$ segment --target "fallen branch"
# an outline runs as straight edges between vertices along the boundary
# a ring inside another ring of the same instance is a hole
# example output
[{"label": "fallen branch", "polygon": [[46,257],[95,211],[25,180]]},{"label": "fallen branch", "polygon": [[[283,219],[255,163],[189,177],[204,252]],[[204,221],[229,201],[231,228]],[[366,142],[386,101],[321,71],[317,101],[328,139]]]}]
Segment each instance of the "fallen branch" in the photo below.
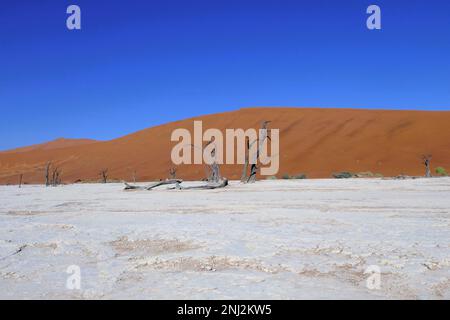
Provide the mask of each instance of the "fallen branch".
[{"label": "fallen branch", "polygon": [[137,190],[146,190],[148,191],[159,186],[175,184],[175,186],[167,189],[170,190],[190,190],[194,189],[201,190],[205,190],[221,188],[228,186],[228,180],[225,178],[217,182],[209,182],[206,184],[198,186],[182,186],[181,184],[184,180],[176,179],[170,179],[162,181],[157,182],[150,185],[144,186],[138,186],[129,184],[124,181],[125,186],[124,190],[128,191]]},{"label": "fallen branch", "polygon": [[150,190],[159,186],[165,185],[176,184],[182,183],[182,180],[178,179],[167,179],[169,180],[159,181],[154,183],[146,186],[141,186],[131,185],[125,182],[124,181],[125,186],[124,190]]},{"label": "fallen branch", "polygon": [[23,249],[24,249],[28,246],[26,245],[27,244],[23,245],[20,247],[14,252],[4,257],[1,257],[0,260],[3,260],[7,258],[15,255],[23,251]]},{"label": "fallen branch", "polygon": [[228,180],[225,178],[220,181],[216,182],[210,182],[205,185],[195,186],[190,186],[184,187],[179,184],[178,183],[174,189],[183,190],[189,190],[196,189],[205,190],[221,188],[226,187],[228,184]]}]

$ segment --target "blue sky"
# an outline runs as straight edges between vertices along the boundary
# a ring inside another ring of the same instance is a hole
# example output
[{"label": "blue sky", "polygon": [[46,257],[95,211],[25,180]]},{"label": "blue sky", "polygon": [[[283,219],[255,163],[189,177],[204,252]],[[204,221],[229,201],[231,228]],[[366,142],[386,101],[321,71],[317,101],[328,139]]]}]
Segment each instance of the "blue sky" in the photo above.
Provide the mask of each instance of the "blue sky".
[{"label": "blue sky", "polygon": [[[58,137],[111,139],[151,126],[188,117],[252,106],[288,106],[450,110],[450,1],[400,0],[390,1],[339,0],[331,1],[237,0],[126,0],[21,0],[0,3],[0,150],[47,141]],[[70,31],[66,28],[66,7],[71,4],[80,5],[82,13],[82,30]],[[382,12],[382,30],[369,31],[366,27],[366,8],[371,4],[380,5]]]}]

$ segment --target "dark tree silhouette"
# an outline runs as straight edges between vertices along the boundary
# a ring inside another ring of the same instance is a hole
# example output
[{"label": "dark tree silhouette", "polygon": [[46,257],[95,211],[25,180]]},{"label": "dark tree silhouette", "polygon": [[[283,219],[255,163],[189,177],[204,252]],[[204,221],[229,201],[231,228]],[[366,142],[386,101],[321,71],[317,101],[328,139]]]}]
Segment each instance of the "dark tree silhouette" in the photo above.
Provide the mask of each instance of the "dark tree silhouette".
[{"label": "dark tree silhouette", "polygon": [[52,186],[56,186],[60,184],[61,184],[61,172],[59,168],[57,167],[55,167],[52,172],[52,177],[51,184]]},{"label": "dark tree silhouette", "polygon": [[108,173],[108,169],[106,168],[107,169],[102,169],[99,174],[100,174],[102,183],[107,183]]},{"label": "dark tree silhouette", "polygon": [[47,162],[45,170],[45,185],[48,187],[50,184],[50,172],[51,162]]}]

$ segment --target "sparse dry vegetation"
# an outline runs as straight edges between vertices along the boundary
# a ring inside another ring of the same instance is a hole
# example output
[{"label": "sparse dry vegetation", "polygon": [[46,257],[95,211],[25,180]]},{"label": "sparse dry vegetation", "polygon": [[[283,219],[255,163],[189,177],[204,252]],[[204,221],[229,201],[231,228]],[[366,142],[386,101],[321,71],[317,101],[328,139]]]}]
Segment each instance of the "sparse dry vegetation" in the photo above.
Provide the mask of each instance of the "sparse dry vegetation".
[{"label": "sparse dry vegetation", "polygon": [[333,178],[340,179],[346,179],[354,177],[354,174],[353,174],[349,172],[340,172],[336,173],[333,173],[332,176]]},{"label": "sparse dry vegetation", "polygon": [[440,176],[448,176],[448,174],[445,168],[441,167],[437,167],[435,170],[436,174]]}]

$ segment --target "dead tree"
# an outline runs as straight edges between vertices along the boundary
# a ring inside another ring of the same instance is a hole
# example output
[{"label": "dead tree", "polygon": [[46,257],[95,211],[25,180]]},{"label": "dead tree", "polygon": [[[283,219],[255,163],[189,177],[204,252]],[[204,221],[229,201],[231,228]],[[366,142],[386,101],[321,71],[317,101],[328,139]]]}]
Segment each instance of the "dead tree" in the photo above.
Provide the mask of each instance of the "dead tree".
[{"label": "dead tree", "polygon": [[57,168],[54,168],[52,172],[51,185],[54,186],[56,185],[56,180]]},{"label": "dead tree", "polygon": [[[216,146],[215,144],[211,152],[211,159],[213,159],[213,163],[209,165],[209,174],[207,178],[207,181],[215,183],[216,183],[222,180],[221,179],[219,167],[216,156],[217,152],[216,151]],[[214,143],[214,139],[210,141],[205,145],[204,149],[211,144]]]},{"label": "dead tree", "polygon": [[19,187],[20,189],[22,185],[23,175],[23,174],[20,174],[19,177]]},{"label": "dead tree", "polygon": [[48,187],[50,184],[50,172],[51,162],[47,162],[45,170],[45,185]]},{"label": "dead tree", "polygon": [[[208,181],[211,182],[217,183],[218,182],[221,180],[220,174],[219,165],[215,159],[213,163],[210,166],[210,176],[208,177]],[[214,158],[215,156],[215,149],[214,149],[211,154]]]},{"label": "dead tree", "polygon": [[108,169],[106,168],[107,169],[102,169],[99,174],[100,174],[100,175],[102,179],[102,181],[101,179],[102,183],[107,183],[108,173]]},{"label": "dead tree", "polygon": [[250,142],[248,137],[246,137],[245,144],[246,144],[245,153],[245,161],[243,169],[241,176],[241,182],[244,182],[244,184],[247,180],[247,174],[248,170],[249,158]]},{"label": "dead tree", "polygon": [[56,175],[56,185],[60,185],[61,183],[61,170],[58,169]]},{"label": "dead tree", "polygon": [[219,164],[216,162],[214,162],[211,166],[211,175],[209,181],[212,182],[216,183],[222,180],[220,174],[219,168]]},{"label": "dead tree", "polygon": [[170,179],[175,179],[176,177],[177,168],[175,167],[173,167],[169,169],[169,173]]},{"label": "dead tree", "polygon": [[131,167],[127,167],[127,170],[129,170],[131,175],[131,180],[135,183],[136,183],[137,177],[137,171]]},{"label": "dead tree", "polygon": [[[206,170],[206,181],[215,182],[217,182],[221,180],[220,172],[220,168],[216,158],[216,147],[215,145],[211,152],[211,158],[214,159],[213,163],[209,165],[208,166]],[[202,150],[202,154],[204,154],[204,151],[207,146],[214,142],[214,139],[210,140],[212,141],[207,142],[203,148],[200,150]],[[191,147],[198,148],[198,147],[192,144],[190,144]]]},{"label": "dead tree", "polygon": [[51,183],[52,186],[56,186],[60,184],[61,182],[61,172],[58,167],[55,167],[52,172],[52,176]]},{"label": "dead tree", "polygon": [[430,163],[432,158],[432,155],[430,154],[426,155],[423,155],[422,158],[423,163],[426,169],[425,177],[430,177],[432,176],[431,173]]},{"label": "dead tree", "polygon": [[[258,164],[257,164],[260,154],[261,150],[266,139],[269,139],[267,126],[272,121],[262,121],[262,125],[260,130],[259,139],[247,143],[247,147],[246,160],[244,165],[244,169],[241,181],[248,183],[254,183],[256,180],[256,176],[258,168]],[[246,178],[249,159],[251,147],[257,142],[259,142],[257,146],[256,154],[252,156],[252,162],[250,169],[250,175]]]},{"label": "dead tree", "polygon": [[[215,143],[211,151],[211,156],[212,162],[209,166],[209,174],[207,179],[208,183],[203,185],[197,186],[189,186],[185,187],[180,185],[181,184],[176,184],[175,189],[182,190],[200,189],[203,190],[213,189],[226,187],[228,184],[228,179],[221,177],[220,172],[220,167],[217,158],[217,146]],[[214,143],[215,140],[213,139],[206,144],[203,150],[208,146]]]}]

